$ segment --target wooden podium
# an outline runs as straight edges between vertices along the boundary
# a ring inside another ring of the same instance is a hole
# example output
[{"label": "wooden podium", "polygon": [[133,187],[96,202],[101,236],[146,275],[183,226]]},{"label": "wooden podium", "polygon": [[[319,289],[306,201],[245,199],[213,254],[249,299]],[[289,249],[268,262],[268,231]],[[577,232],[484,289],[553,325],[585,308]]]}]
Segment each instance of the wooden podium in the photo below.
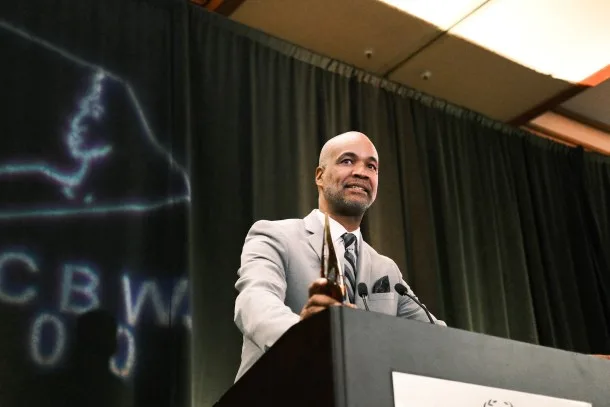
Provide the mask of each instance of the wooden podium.
[{"label": "wooden podium", "polygon": [[[596,407],[610,407],[610,362],[599,358],[405,319],[343,307],[334,307],[292,327],[236,384],[217,402],[215,406],[314,406],[353,407],[394,406],[396,394],[393,384],[393,372],[446,380],[460,384],[485,386],[543,396],[587,402]],[[498,404],[489,399],[486,405],[500,407],[510,404]],[[487,400],[482,400],[476,406],[484,406]],[[452,406],[461,406],[455,403],[446,403]],[[524,407],[515,403],[513,407]]]}]

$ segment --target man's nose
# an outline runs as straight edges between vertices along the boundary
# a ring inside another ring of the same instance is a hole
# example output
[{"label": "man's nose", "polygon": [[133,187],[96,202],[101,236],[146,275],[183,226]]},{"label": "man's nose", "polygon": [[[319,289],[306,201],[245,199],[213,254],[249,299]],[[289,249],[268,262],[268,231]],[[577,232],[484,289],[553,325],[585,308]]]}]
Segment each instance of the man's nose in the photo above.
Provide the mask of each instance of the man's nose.
[{"label": "man's nose", "polygon": [[367,170],[366,165],[362,164],[357,164],[353,166],[352,174],[357,177],[362,178],[369,178]]}]

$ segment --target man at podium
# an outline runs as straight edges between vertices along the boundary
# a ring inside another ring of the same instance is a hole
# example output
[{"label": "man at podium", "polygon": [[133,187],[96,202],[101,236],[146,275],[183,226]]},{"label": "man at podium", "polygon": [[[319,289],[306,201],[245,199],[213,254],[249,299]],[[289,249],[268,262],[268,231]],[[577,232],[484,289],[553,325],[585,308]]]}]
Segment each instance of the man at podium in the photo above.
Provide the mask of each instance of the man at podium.
[{"label": "man at podium", "polygon": [[432,315],[423,307],[402,277],[400,270],[394,261],[378,253],[361,238],[360,226],[364,213],[374,202],[377,194],[379,158],[375,147],[366,135],[358,132],[347,132],[330,139],[322,148],[315,174],[315,181],[318,191],[318,208],[302,219],[288,219],[276,221],[259,220],[250,228],[244,243],[236,287],[239,293],[236,298],[234,320],[243,335],[241,365],[236,377],[236,381],[294,324],[330,306],[338,306],[342,303],[322,293],[326,280],[320,277],[320,262],[325,216],[329,217],[330,232],[337,259],[342,265],[347,296],[344,305],[436,324],[447,325]]}]

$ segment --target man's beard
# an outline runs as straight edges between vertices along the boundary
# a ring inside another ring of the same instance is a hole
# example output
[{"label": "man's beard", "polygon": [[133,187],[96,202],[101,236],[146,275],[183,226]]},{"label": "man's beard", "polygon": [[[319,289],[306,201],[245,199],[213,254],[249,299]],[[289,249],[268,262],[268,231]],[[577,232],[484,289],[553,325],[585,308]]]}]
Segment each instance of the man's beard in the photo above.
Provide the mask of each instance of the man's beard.
[{"label": "man's beard", "polygon": [[327,202],[333,212],[338,215],[347,216],[362,216],[370,206],[370,202],[356,201],[346,199],[345,195],[342,190],[331,189],[329,188],[324,190],[324,195]]}]

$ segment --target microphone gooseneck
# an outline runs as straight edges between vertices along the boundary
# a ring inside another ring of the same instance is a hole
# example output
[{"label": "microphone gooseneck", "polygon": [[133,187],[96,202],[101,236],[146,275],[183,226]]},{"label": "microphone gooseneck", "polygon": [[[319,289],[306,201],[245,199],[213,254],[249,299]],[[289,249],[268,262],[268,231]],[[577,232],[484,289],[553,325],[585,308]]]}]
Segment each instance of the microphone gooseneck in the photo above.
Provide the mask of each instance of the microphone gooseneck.
[{"label": "microphone gooseneck", "polygon": [[402,296],[406,296],[413,300],[416,303],[424,310],[431,324],[435,324],[435,323],[431,315],[425,306],[416,298],[412,295],[408,293],[408,289],[403,284],[397,283],[394,287],[398,294]]},{"label": "microphone gooseneck", "polygon": [[368,293],[368,289],[365,283],[362,282],[357,285],[358,294],[363,300],[365,307],[367,311],[370,311],[368,305],[367,301]]}]

